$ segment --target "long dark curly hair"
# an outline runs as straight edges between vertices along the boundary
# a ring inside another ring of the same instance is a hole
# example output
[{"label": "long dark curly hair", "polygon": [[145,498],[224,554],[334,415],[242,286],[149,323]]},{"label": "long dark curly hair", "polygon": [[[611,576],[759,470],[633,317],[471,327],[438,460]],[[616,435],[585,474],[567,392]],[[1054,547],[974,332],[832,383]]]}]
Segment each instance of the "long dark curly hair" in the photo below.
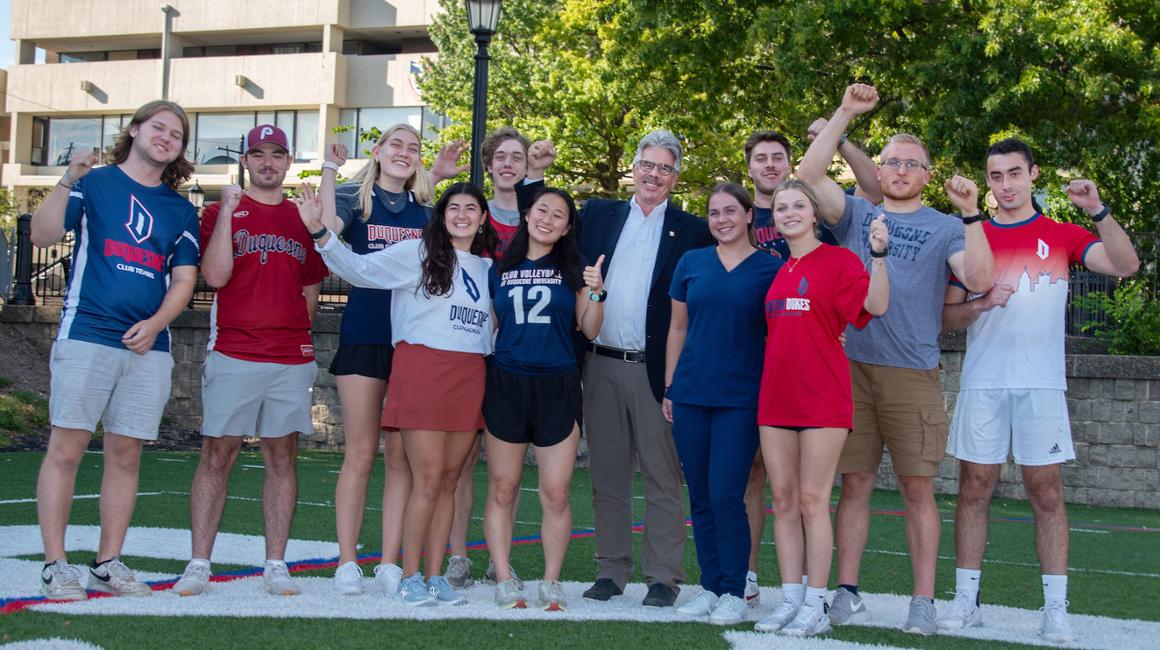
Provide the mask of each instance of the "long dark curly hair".
[{"label": "long dark curly hair", "polygon": [[[579,250],[577,229],[578,213],[573,198],[566,190],[545,186],[532,197],[530,212],[544,195],[549,194],[558,196],[563,199],[567,207],[569,229],[555,244],[547,257],[547,262],[559,270],[565,285],[574,291],[579,291],[583,284],[583,264]],[[526,212],[521,218],[517,229],[498,266],[499,273],[512,269],[526,259],[529,246],[529,233],[528,216]]]},{"label": "long dark curly hair", "polygon": [[421,263],[422,268],[420,285],[426,296],[443,296],[452,293],[454,275],[457,265],[456,253],[445,223],[445,212],[450,199],[458,195],[468,195],[478,203],[483,218],[480,230],[475,236],[470,250],[472,254],[494,258],[498,242],[498,236],[487,214],[487,200],[481,189],[471,183],[459,182],[447,188],[433,208],[431,216],[422,233],[422,241],[426,253]]}]

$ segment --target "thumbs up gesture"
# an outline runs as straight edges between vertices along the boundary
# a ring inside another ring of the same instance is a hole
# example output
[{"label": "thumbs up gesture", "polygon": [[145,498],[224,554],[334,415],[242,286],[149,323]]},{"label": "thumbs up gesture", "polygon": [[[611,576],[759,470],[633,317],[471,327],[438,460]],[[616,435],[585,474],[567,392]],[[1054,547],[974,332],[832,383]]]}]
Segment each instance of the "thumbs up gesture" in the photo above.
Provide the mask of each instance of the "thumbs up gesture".
[{"label": "thumbs up gesture", "polygon": [[594,293],[599,293],[604,290],[603,280],[601,270],[606,256],[602,254],[596,261],[594,265],[585,267],[583,274],[583,278],[586,286]]}]

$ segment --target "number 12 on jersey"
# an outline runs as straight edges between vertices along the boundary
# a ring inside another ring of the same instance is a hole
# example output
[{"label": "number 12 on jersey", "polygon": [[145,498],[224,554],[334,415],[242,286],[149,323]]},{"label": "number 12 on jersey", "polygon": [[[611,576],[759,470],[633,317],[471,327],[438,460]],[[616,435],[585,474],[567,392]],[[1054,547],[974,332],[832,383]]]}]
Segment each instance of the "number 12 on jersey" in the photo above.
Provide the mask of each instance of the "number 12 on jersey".
[{"label": "number 12 on jersey", "polygon": [[525,287],[518,286],[509,289],[508,296],[512,298],[516,324],[521,325],[526,323],[531,324],[550,324],[551,318],[543,313],[550,303],[551,297],[551,289],[546,286],[531,286],[527,291],[528,302],[534,301],[529,312],[525,311],[524,292]]}]

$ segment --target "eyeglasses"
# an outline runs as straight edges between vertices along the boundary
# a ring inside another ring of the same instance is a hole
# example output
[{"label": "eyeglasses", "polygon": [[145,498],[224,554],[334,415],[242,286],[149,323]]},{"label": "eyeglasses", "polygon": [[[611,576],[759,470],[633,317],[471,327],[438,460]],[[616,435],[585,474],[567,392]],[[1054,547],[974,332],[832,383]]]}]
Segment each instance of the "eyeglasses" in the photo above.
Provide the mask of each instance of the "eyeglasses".
[{"label": "eyeglasses", "polygon": [[895,158],[884,160],[881,165],[896,171],[905,168],[906,171],[915,171],[919,169],[928,170],[928,165],[920,161],[912,159],[903,160]]},{"label": "eyeglasses", "polygon": [[663,176],[668,176],[676,172],[677,170],[674,166],[662,163],[658,163],[646,160],[639,160],[638,163],[639,167],[646,172],[652,172],[655,170],[658,175]]}]

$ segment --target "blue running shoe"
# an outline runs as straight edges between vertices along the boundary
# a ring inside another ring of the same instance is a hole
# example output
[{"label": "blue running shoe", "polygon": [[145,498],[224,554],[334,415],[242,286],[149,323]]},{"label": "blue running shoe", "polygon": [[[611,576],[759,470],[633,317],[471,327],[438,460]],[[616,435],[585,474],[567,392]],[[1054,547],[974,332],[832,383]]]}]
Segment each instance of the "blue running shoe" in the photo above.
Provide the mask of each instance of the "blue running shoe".
[{"label": "blue running shoe", "polygon": [[452,587],[443,576],[432,576],[428,581],[427,585],[430,596],[440,605],[450,606],[463,605],[467,603],[467,599],[459,592]]},{"label": "blue running shoe", "polygon": [[423,606],[435,606],[436,600],[428,590],[421,573],[418,572],[400,582],[398,589],[398,595],[405,605],[418,607]]}]

